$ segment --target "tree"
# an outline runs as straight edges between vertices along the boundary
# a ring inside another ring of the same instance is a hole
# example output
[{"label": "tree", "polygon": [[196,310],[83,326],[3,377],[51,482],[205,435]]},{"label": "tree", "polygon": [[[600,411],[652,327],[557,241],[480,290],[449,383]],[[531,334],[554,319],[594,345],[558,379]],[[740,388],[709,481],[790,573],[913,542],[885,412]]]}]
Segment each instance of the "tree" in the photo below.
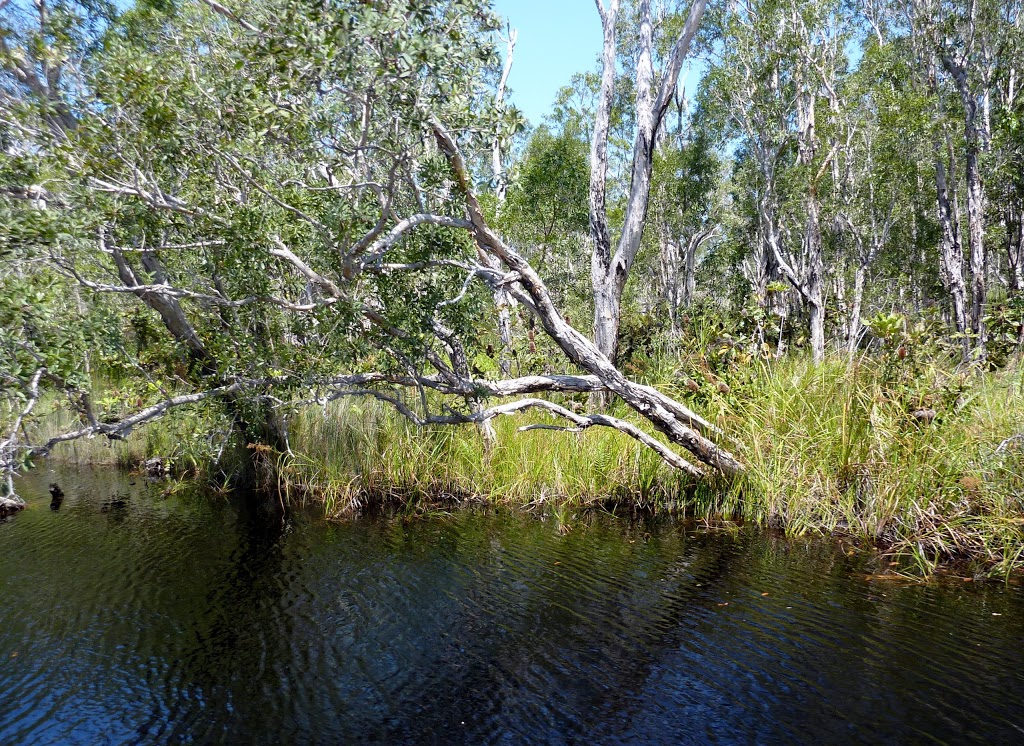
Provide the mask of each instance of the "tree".
[{"label": "tree", "polygon": [[820,149],[818,103],[837,88],[837,78],[845,63],[843,48],[845,34],[832,3],[780,3],[751,1],[737,4],[724,20],[724,32],[732,41],[724,46],[706,82],[712,105],[722,111],[731,130],[742,137],[744,156],[752,161],[755,178],[748,183],[757,207],[760,267],[755,274],[767,283],[779,277],[790,283],[809,310],[810,345],[815,362],[823,360],[825,349],[824,249],[820,194],[821,182],[836,154],[835,146],[823,153]]},{"label": "tree", "polygon": [[[501,116],[489,83],[498,61],[491,41],[498,21],[479,0],[370,4],[341,1],[314,5],[288,0],[266,0],[231,8],[205,0],[165,11],[144,5],[109,20],[100,45],[82,59],[79,82],[63,91],[75,126],[42,129],[53,103],[31,86],[13,80],[9,89],[18,101],[17,137],[35,170],[47,169],[48,210],[8,189],[3,208],[17,213],[26,230],[5,236],[26,263],[36,256],[62,285],[88,293],[87,312],[109,303],[122,315],[142,307],[166,330],[158,361],[173,375],[160,375],[127,351],[125,325],[119,329],[117,362],[152,383],[128,411],[97,412],[88,399],[88,382],[53,378],[51,364],[30,354],[36,367],[7,373],[25,383],[23,401],[37,402],[43,383],[80,399],[81,427],[41,443],[27,443],[15,426],[3,446],[4,474],[66,439],[96,435],[117,437],[175,407],[220,401],[250,438],[287,452],[287,412],[310,401],[365,395],[387,403],[417,424],[489,423],[496,416],[538,407],[570,421],[572,427],[613,426],[657,451],[670,465],[698,477],[709,473],[632,423],[605,415],[582,416],[531,394],[543,391],[612,391],[668,438],[714,470],[735,475],[742,467],[708,438],[716,428],[657,390],[628,381],[593,344],[568,324],[532,264],[493,232],[481,208],[466,161],[486,163]],[[488,381],[473,379],[470,362],[481,349],[475,321],[500,290],[529,310],[571,363],[589,373]],[[74,215],[77,221],[57,235],[43,228]],[[524,396],[528,398],[486,407],[488,396]],[[427,391],[449,398],[439,412]]]},{"label": "tree", "polygon": [[635,112],[636,128],[627,196],[621,230],[613,253],[607,206],[608,141],[616,68],[616,37],[620,0],[610,0],[607,6],[597,0],[603,31],[602,72],[591,146],[591,171],[589,195],[590,222],[593,245],[591,272],[594,297],[594,338],[598,348],[606,358],[615,361],[622,294],[641,244],[649,204],[651,181],[657,137],[675,92],[680,71],[707,5],[706,0],[695,0],[668,56],[656,87],[654,68],[654,35],[650,0],[638,0],[638,44],[635,74],[636,100]]},{"label": "tree", "polygon": [[658,232],[659,246],[658,282],[662,297],[668,309],[670,323],[675,334],[680,332],[679,313],[693,302],[696,289],[696,275],[699,254],[719,233],[722,208],[719,192],[722,165],[708,136],[701,131],[683,140],[666,138],[656,156],[651,202],[655,228]]}]

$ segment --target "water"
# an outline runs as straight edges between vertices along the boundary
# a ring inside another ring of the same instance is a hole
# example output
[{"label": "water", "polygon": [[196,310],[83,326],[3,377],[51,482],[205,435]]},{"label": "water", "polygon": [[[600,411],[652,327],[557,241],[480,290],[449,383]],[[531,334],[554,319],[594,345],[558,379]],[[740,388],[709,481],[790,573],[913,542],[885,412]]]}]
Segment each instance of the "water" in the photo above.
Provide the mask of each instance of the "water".
[{"label": "water", "polygon": [[[326,523],[300,511],[285,519],[236,499],[175,495],[108,470],[31,474],[18,487],[30,508],[0,526],[0,744],[243,743],[739,743],[1024,742],[1024,595],[1018,587],[954,581],[919,586],[867,579],[868,564],[827,542],[794,543],[754,532],[699,533],[678,524],[636,525],[609,518],[580,522],[564,537],[552,523],[513,514],[463,513],[426,519]],[[50,511],[46,483],[55,478],[68,494],[59,512]]]}]

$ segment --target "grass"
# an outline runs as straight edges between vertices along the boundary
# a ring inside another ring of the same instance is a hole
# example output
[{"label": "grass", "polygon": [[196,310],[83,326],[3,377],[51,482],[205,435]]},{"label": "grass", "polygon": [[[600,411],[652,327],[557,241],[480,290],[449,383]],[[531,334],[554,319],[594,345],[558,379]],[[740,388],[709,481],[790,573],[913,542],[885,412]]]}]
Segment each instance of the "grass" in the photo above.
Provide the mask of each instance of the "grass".
[{"label": "grass", "polygon": [[[329,513],[340,516],[383,501],[411,509],[452,498],[539,507],[562,520],[575,508],[614,506],[673,512],[704,521],[741,520],[796,535],[839,533],[878,544],[903,565],[927,574],[946,561],[969,562],[973,570],[995,573],[1024,568],[1024,461],[1018,440],[998,449],[1003,440],[1024,430],[1024,397],[1020,372],[970,375],[939,367],[836,359],[816,367],[806,360],[748,364],[731,375],[727,391],[705,384],[692,405],[713,416],[734,441],[731,446],[747,466],[747,474],[729,485],[692,485],[664,465],[655,455],[619,433],[595,427],[579,435],[546,431],[518,432],[519,426],[544,420],[519,417],[499,420],[497,445],[488,451],[479,432],[467,427],[420,431],[376,402],[345,402],[302,412],[291,423],[293,457],[281,463],[280,478],[293,494],[321,496]],[[935,410],[930,422],[913,415],[920,409]],[[638,421],[623,409],[615,414]]]},{"label": "grass", "polygon": [[650,509],[661,509],[684,494],[685,482],[669,471],[654,453],[636,446],[632,439],[614,431],[595,428],[584,433],[518,432],[521,425],[543,422],[543,418],[524,416],[502,418],[496,422],[497,441],[488,449],[482,436],[472,427],[419,429],[380,403],[367,401],[343,401],[303,412],[291,421],[291,448],[296,455],[283,466],[283,481],[308,493],[325,496],[329,514],[354,513],[374,502],[428,504],[439,499],[467,499],[504,504],[569,507],[614,503]]},{"label": "grass", "polygon": [[[791,533],[842,532],[881,543],[894,555],[928,573],[944,560],[965,560],[999,573],[1024,566],[1024,462],[1018,449],[1000,446],[1006,438],[1024,430],[1024,405],[1020,372],[978,376],[970,380],[934,367],[913,378],[893,376],[891,367],[865,362],[853,366],[835,360],[819,366],[797,361],[772,369],[763,368],[739,394],[723,424],[739,441],[748,472],[725,496],[723,507],[758,523],[781,526]],[[912,415],[923,408],[934,410],[936,417],[930,423]]]},{"label": "grass", "polygon": [[[1024,377],[1019,369],[981,375],[914,361],[832,359],[819,366],[797,357],[783,361],[751,362],[714,373],[686,361],[654,361],[652,382],[717,421],[733,442],[725,443],[748,467],[745,475],[731,483],[693,484],[664,464],[655,454],[619,432],[597,427],[578,434],[545,430],[520,432],[521,425],[550,422],[544,415],[517,415],[496,421],[497,443],[489,448],[475,427],[417,429],[379,401],[350,399],[300,411],[289,422],[291,454],[253,451],[268,482],[287,498],[320,501],[328,515],[341,516],[384,505],[415,512],[462,500],[520,506],[550,514],[568,532],[575,510],[591,508],[669,512],[708,522],[739,520],[800,535],[838,533],[879,545],[905,567],[923,575],[950,561],[970,564],[974,573],[1006,573],[1024,568],[1024,438],[1012,439],[1024,430]],[[115,443],[99,438],[61,445],[53,456],[61,460],[133,466],[152,456],[169,457],[179,473],[214,474],[210,465],[225,456],[223,417],[213,410],[178,412]],[[55,405],[33,434],[34,440],[67,428],[73,418]],[[620,404],[613,413],[643,424]],[[913,416],[918,410],[934,410],[933,420]]]}]

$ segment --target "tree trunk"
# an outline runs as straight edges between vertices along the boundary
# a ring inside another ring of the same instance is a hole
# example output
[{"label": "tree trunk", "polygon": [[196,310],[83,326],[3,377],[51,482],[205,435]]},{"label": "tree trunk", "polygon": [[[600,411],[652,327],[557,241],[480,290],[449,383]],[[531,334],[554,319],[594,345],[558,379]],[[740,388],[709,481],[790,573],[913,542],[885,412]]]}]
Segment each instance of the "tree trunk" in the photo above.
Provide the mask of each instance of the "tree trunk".
[{"label": "tree trunk", "polygon": [[598,276],[596,270],[593,278],[594,312],[594,341],[598,348],[609,360],[614,360],[617,354],[617,347],[620,312],[621,291],[614,277],[609,277],[604,273]]},{"label": "tree trunk", "polygon": [[680,249],[678,244],[669,239],[667,228],[662,224],[659,239],[659,263],[661,290],[662,299],[666,305],[673,334],[677,334],[679,330],[679,308],[683,301],[684,290],[680,286]]},{"label": "tree trunk", "polygon": [[[965,334],[967,330],[966,291],[963,273],[963,255],[956,223],[954,208],[950,199],[945,166],[939,143],[933,143],[938,217],[942,232],[940,247],[940,263],[941,275],[950,294],[954,323],[959,334]],[[965,338],[961,341],[965,358],[970,354],[968,342]]]},{"label": "tree trunk", "polygon": [[983,320],[984,306],[986,294],[984,235],[984,192],[978,160],[980,149],[977,124],[978,108],[977,99],[969,87],[966,65],[953,61],[949,56],[943,56],[943,65],[953,78],[964,110],[965,168],[967,193],[968,241],[970,256],[969,264],[971,275],[971,307],[970,312],[971,330],[976,335],[975,348],[976,353],[980,358],[985,355],[986,335]]},{"label": "tree trunk", "polygon": [[1019,293],[1024,290],[1024,266],[1022,266],[1022,248],[1024,248],[1024,223],[1019,205],[1011,201],[1005,208],[1004,217],[1006,232],[1006,247],[1010,290],[1014,293]]},{"label": "tree trunk", "polygon": [[[813,175],[809,173],[806,202],[807,216],[804,238],[807,277],[805,284],[805,297],[809,307],[809,332],[812,355],[815,364],[824,361],[825,345],[824,329],[825,311],[823,295],[823,251],[816,183]],[[805,81],[798,99],[797,114],[799,127],[798,152],[800,162],[810,173],[817,148],[815,101],[815,93]]]},{"label": "tree trunk", "polygon": [[656,95],[654,91],[653,46],[653,30],[650,0],[639,0],[639,52],[636,69],[636,137],[634,142],[629,191],[621,234],[613,256],[606,207],[607,150],[616,61],[616,23],[619,0],[610,0],[608,9],[598,2],[603,26],[602,76],[591,149],[590,222],[593,241],[592,278],[594,297],[594,339],[602,353],[614,363],[616,356],[621,296],[641,243],[648,210],[654,151],[658,131],[673,97],[682,65],[707,5],[706,0],[695,0],[682,30],[676,40]]},{"label": "tree trunk", "polygon": [[612,260],[612,248],[606,208],[606,188],[608,161],[608,141],[614,86],[616,47],[616,28],[619,0],[611,0],[607,10],[599,4],[603,26],[602,75],[590,153],[591,170],[589,190],[589,210],[590,230],[593,241],[591,271],[594,300],[594,339],[602,353],[610,359],[614,358],[618,325],[618,298],[608,286],[608,273]]},{"label": "tree trunk", "polygon": [[695,280],[696,254],[700,245],[708,234],[703,237],[699,234],[687,241],[686,248],[686,253],[684,259],[684,274],[682,298],[682,303],[684,307],[689,307],[693,301],[695,290]]},{"label": "tree trunk", "polygon": [[855,270],[853,294],[850,311],[848,334],[848,351],[851,358],[856,350],[861,328],[861,313],[866,277],[866,269],[864,263],[859,260]]},{"label": "tree trunk", "polygon": [[807,232],[808,274],[806,286],[810,317],[809,321],[812,356],[815,363],[823,363],[825,351],[825,306],[823,294],[823,265],[822,238],[820,229],[818,201],[813,187],[807,204],[808,214]]},{"label": "tree trunk", "polygon": [[[497,327],[501,345],[498,364],[503,376],[510,376],[513,345],[512,322],[511,308],[515,303],[504,288],[494,291],[494,300],[498,315]],[[499,213],[506,199],[508,180],[504,170],[500,137],[496,132],[492,145],[492,166],[495,182],[495,191]],[[515,46],[517,41],[517,31],[510,28],[507,43],[506,57],[496,94],[496,98],[499,108],[503,103],[507,82],[513,63]]]}]

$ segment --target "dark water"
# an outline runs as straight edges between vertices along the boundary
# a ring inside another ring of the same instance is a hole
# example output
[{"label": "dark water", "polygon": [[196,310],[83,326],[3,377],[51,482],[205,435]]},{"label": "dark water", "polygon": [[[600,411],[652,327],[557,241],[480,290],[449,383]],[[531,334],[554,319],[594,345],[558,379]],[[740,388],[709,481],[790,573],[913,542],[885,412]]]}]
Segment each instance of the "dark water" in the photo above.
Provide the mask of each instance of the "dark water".
[{"label": "dark water", "polygon": [[[515,515],[459,514],[451,517],[328,524],[300,514],[285,520],[225,498],[171,496],[107,470],[26,476],[19,487],[31,507],[0,527],[0,744],[240,743],[835,743],[1024,743],[1024,594],[1014,586],[948,582],[924,586],[865,580],[864,560],[847,556],[828,543],[792,543],[753,533],[698,534],[679,525],[631,525],[611,519],[588,521],[561,537],[552,523]],[[56,477],[68,494],[59,512],[51,512],[45,483]]]}]

